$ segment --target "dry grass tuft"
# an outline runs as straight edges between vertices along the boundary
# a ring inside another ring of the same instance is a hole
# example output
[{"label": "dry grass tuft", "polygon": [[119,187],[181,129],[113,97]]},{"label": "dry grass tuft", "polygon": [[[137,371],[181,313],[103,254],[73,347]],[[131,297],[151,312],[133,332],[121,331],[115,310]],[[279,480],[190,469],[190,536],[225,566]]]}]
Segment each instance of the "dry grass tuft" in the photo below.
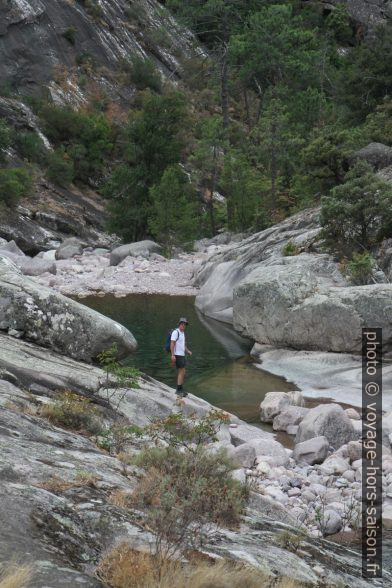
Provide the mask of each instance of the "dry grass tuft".
[{"label": "dry grass tuft", "polygon": [[0,572],[0,588],[27,588],[27,587],[33,576],[33,571],[31,567],[24,566],[17,564],[10,564],[7,568]]},{"label": "dry grass tuft", "polygon": [[113,588],[261,588],[301,588],[301,584],[289,578],[281,578],[277,583],[258,568],[224,560],[211,564],[202,561],[185,567],[176,562],[167,562],[162,564],[159,571],[158,560],[149,554],[135,551],[129,546],[123,543],[104,557],[97,570],[99,578]]},{"label": "dry grass tuft", "polygon": [[122,490],[115,490],[109,495],[108,502],[120,508],[127,509],[132,502],[132,493]]},{"label": "dry grass tuft", "polygon": [[70,481],[65,480],[57,476],[53,476],[46,481],[37,484],[37,487],[41,488],[50,492],[57,493],[61,493],[66,491],[72,488],[76,488],[85,487],[95,488],[98,480],[96,476],[88,472],[80,472],[76,474],[76,475],[74,480]]}]

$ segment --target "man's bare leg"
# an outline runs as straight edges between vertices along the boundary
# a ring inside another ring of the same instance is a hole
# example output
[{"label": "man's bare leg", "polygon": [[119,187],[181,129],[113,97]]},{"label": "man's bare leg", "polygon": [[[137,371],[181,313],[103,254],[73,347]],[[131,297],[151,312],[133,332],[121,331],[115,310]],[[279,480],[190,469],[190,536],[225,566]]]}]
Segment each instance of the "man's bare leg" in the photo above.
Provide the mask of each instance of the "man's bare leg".
[{"label": "man's bare leg", "polygon": [[178,386],[182,386],[184,382],[185,378],[185,374],[186,370],[185,368],[179,368],[178,371],[177,378],[177,382]]}]

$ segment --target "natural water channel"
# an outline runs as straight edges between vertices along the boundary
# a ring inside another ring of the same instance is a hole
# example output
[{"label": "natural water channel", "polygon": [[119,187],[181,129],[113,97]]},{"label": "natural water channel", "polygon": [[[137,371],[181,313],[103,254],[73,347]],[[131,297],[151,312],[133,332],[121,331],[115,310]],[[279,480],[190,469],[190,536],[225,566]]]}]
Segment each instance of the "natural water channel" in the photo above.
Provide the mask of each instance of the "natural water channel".
[{"label": "natural water channel", "polygon": [[183,316],[188,318],[187,344],[194,354],[188,360],[186,390],[232,413],[249,422],[259,423],[259,406],[267,391],[285,391],[296,388],[283,379],[255,368],[249,355],[251,342],[238,336],[230,326],[207,318],[200,314],[194,306],[194,297],[178,296],[136,294],[121,298],[116,298],[112,296],[84,298],[81,302],[126,326],[135,336],[139,345],[138,351],[129,358],[128,363],[160,381],[174,387],[175,383],[175,370],[170,367],[169,355],[164,349],[166,336],[169,329],[177,326],[178,317]]}]

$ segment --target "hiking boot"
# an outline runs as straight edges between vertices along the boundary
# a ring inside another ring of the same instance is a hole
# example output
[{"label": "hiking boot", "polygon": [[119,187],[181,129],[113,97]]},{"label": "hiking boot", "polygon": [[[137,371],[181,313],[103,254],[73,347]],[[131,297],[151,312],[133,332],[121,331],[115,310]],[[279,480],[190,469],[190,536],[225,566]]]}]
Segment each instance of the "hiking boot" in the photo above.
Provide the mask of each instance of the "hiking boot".
[{"label": "hiking boot", "polygon": [[181,392],[181,396],[184,398],[188,396],[188,393],[182,390]]}]

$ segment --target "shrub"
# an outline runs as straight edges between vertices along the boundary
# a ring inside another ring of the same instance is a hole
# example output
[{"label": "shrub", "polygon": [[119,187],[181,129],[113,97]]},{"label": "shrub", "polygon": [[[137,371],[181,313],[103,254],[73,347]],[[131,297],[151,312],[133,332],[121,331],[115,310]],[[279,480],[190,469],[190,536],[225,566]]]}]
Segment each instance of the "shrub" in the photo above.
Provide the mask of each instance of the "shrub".
[{"label": "shrub", "polygon": [[150,426],[146,427],[146,433],[155,441],[163,441],[173,447],[184,447],[189,450],[198,449],[201,445],[217,441],[217,434],[222,424],[228,423],[229,419],[227,413],[219,410],[212,410],[201,418],[194,414],[186,416],[181,412],[170,414],[167,418],[153,420]]},{"label": "shrub", "polygon": [[63,31],[62,35],[71,45],[75,45],[77,29],[76,27],[71,26],[64,30],[64,33]]},{"label": "shrub", "polygon": [[363,253],[354,253],[352,259],[348,262],[347,267],[347,273],[353,283],[358,285],[370,283],[369,282],[372,275],[375,264],[375,259],[367,252]]},{"label": "shrub", "polygon": [[392,187],[386,180],[376,175],[366,162],[360,161],[346,174],[344,183],[334,188],[327,197],[323,197],[320,219],[323,230],[323,236],[331,247],[338,250],[342,253],[350,253],[362,247],[367,249],[381,241],[383,237],[392,236]]},{"label": "shrub", "polygon": [[15,147],[20,156],[30,162],[41,164],[45,163],[47,158],[47,151],[42,140],[35,131],[20,131],[15,133],[14,144]]},{"label": "shrub", "polygon": [[75,173],[73,160],[68,157],[64,150],[60,148],[48,154],[47,163],[47,175],[48,179],[59,186],[66,187],[73,182]]},{"label": "shrub", "polygon": [[142,90],[148,88],[159,93],[162,85],[160,74],[152,61],[146,58],[136,56],[132,59],[127,68],[129,72],[130,82],[135,85],[137,89]]},{"label": "shrub", "polygon": [[191,548],[196,548],[221,525],[231,527],[237,527],[245,504],[246,488],[230,475],[235,466],[223,451],[213,454],[200,447],[195,451],[181,451],[173,447],[151,448],[143,450],[135,459],[135,465],[143,468],[145,472],[132,495],[131,504],[134,509],[143,511],[146,526],[155,533],[155,553],[159,559],[165,560],[176,554],[185,552]]},{"label": "shrub", "polygon": [[[126,389],[132,388],[135,389],[139,388],[138,381],[140,377],[140,372],[138,369],[122,365],[117,361],[118,351],[117,345],[113,344],[108,350],[102,352],[98,355],[98,359],[100,366],[105,372],[105,379],[101,385],[101,389],[104,393],[107,401],[112,404],[112,408],[118,410],[119,406],[126,395]],[[117,389],[122,389],[123,393],[118,394]]]},{"label": "shrub", "polygon": [[284,256],[294,256],[299,254],[299,247],[291,241],[290,241],[286,243],[287,244],[283,247],[282,254]]},{"label": "shrub", "polygon": [[4,202],[7,206],[12,207],[16,206],[21,197],[26,196],[31,188],[31,176],[27,169],[23,168],[16,168],[12,169],[0,169],[0,202]]},{"label": "shrub", "polygon": [[53,423],[69,429],[86,432],[94,434],[101,430],[100,424],[98,420],[98,409],[92,403],[90,399],[68,391],[65,391],[58,394],[57,398],[53,404],[46,405],[41,408],[40,415],[46,418]]},{"label": "shrub", "polygon": [[97,445],[111,453],[118,454],[124,451],[127,444],[134,441],[143,435],[143,429],[135,425],[131,425],[128,423],[118,423],[103,431],[101,431],[97,437]]},{"label": "shrub", "polygon": [[81,471],[77,473],[74,480],[65,480],[57,476],[52,476],[47,480],[37,485],[37,486],[46,490],[53,493],[62,493],[72,488],[76,488],[85,487],[96,488],[97,478],[93,473]]}]

